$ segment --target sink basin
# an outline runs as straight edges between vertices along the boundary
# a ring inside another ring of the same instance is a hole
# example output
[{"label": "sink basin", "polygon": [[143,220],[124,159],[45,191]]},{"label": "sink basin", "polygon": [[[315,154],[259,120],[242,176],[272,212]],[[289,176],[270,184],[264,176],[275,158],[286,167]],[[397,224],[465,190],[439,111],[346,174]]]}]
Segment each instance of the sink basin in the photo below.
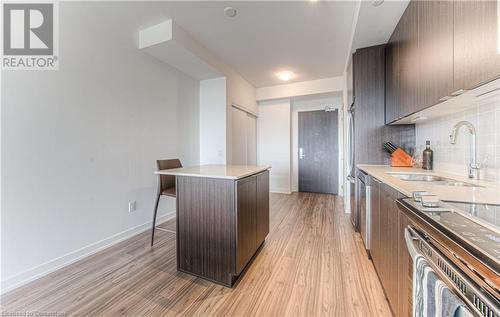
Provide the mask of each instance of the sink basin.
[{"label": "sink basin", "polygon": [[449,180],[447,179],[436,175],[424,174],[413,174],[393,173],[387,173],[390,175],[399,179],[407,181],[431,182],[439,182]]},{"label": "sink basin", "polygon": [[435,183],[439,185],[451,186],[460,187],[482,187],[484,186],[477,185],[470,183],[460,181],[449,178],[443,177],[437,175],[429,174],[419,174],[397,173],[386,173],[389,175],[405,181],[424,182]]}]

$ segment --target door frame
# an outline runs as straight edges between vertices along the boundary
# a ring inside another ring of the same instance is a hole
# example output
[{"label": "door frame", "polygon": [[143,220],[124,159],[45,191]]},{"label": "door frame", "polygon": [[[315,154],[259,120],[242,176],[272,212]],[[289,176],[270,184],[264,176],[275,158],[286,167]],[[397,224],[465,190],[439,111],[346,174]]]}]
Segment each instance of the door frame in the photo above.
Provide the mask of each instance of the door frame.
[{"label": "door frame", "polygon": [[[318,111],[325,110],[326,106],[324,105],[313,105],[309,107],[300,107],[300,109],[292,109],[292,142],[291,157],[292,161],[291,168],[292,182],[291,186],[292,192],[298,192],[298,113],[301,112]],[[338,167],[337,165],[338,173],[338,196],[344,196],[344,184],[345,172],[343,167],[344,165],[344,127],[343,122],[344,122],[342,106],[326,105],[331,109],[338,112],[337,116],[338,120],[337,137],[338,135]]]}]

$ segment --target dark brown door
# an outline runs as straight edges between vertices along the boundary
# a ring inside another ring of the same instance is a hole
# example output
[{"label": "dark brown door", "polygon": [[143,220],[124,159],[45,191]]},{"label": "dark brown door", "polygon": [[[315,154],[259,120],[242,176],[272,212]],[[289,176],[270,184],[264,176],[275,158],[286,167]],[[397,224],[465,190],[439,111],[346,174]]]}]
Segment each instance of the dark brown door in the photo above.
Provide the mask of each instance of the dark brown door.
[{"label": "dark brown door", "polygon": [[299,112],[298,117],[298,121],[299,169],[298,173],[299,181],[299,191],[310,192],[334,194],[338,194],[338,111],[311,111],[307,112]]},{"label": "dark brown door", "polygon": [[253,255],[257,247],[256,218],[257,214],[257,176],[251,176],[237,181],[237,235],[236,258],[236,275],[239,275]]},{"label": "dark brown door", "polygon": [[386,69],[385,76],[386,107],[385,116],[385,123],[389,123],[396,120],[401,116],[400,95],[400,73],[399,68],[400,64],[399,51],[399,41],[401,29],[398,25],[394,31],[386,47],[385,64]]},{"label": "dark brown door", "polygon": [[402,212],[398,209],[398,296],[399,302],[397,311],[399,312],[398,316],[411,316],[411,308],[412,294],[411,290],[412,284],[412,260],[407,248],[404,233],[405,228],[410,224],[409,218]]},{"label": "dark brown door", "polygon": [[451,95],[453,91],[453,1],[417,1],[418,13],[418,54],[419,59],[418,63],[420,71],[420,85],[419,89],[420,101],[415,111],[423,109],[434,105],[440,102],[443,97]]},{"label": "dark brown door", "polygon": [[380,233],[380,184],[381,184],[378,180],[374,179],[371,185],[370,203],[371,217],[370,247],[370,253],[374,264],[378,271],[380,269],[382,256],[381,252]]},{"label": "dark brown door", "polygon": [[398,117],[402,117],[416,112],[419,107],[419,81],[420,71],[418,61],[418,20],[417,1],[411,1],[404,13],[399,23],[400,30],[399,47],[399,69],[400,89],[399,100],[401,109],[398,112]]},{"label": "dark brown door", "polygon": [[466,89],[472,89],[484,83],[500,77],[500,54],[498,54],[498,22],[497,9],[498,1],[454,1],[454,82],[455,90]]}]

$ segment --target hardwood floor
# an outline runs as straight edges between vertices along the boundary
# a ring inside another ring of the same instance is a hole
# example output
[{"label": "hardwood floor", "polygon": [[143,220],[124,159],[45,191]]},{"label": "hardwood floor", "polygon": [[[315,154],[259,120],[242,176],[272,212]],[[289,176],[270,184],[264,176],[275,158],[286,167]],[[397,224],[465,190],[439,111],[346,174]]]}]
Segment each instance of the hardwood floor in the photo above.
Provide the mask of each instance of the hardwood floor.
[{"label": "hardwood floor", "polygon": [[4,295],[1,300],[2,312],[50,312],[61,315],[100,316],[124,315],[129,316],[172,316],[176,315],[191,316],[392,316],[373,267],[365,254],[359,234],[353,232],[348,216],[343,213],[342,199],[336,196],[305,193],[295,193],[291,195],[272,194],[270,232],[262,249],[237,285],[231,289],[176,271],[175,220],[160,225],[164,230],[157,230],[157,236],[153,249],[149,245],[150,231],[143,233]]}]

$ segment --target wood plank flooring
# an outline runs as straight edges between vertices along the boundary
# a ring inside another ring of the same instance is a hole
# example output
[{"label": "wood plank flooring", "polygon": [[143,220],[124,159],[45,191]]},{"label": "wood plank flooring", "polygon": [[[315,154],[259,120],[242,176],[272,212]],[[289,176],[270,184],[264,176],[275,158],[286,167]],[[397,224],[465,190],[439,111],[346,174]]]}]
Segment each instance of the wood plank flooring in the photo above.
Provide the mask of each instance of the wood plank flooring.
[{"label": "wood plank flooring", "polygon": [[175,220],[162,224],[163,230],[158,230],[154,248],[149,247],[149,232],[143,233],[4,295],[1,299],[2,314],[9,312],[42,312],[63,315],[96,316],[256,316],[392,316],[371,262],[367,259],[359,234],[353,232],[348,216],[343,213],[342,199],[336,196],[306,193],[295,193],[291,195],[271,194],[271,230],[262,249],[237,285],[231,289],[176,271]]}]

